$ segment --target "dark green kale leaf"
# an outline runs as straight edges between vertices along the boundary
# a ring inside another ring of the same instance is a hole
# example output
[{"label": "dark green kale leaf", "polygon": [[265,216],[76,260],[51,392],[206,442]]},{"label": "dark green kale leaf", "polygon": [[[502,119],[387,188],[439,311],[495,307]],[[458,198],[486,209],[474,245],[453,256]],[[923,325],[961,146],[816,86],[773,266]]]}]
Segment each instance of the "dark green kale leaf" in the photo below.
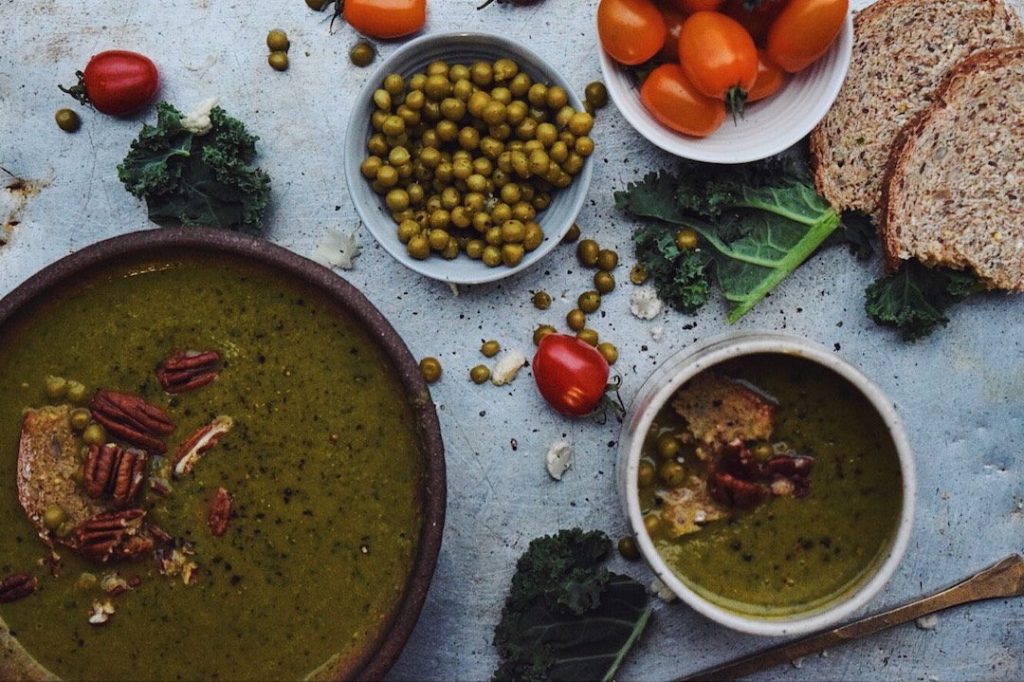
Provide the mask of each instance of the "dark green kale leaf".
[{"label": "dark green kale leaf", "polygon": [[494,680],[611,680],[625,655],[640,635],[649,619],[648,598],[644,587],[627,576],[615,574],[600,566],[610,552],[611,542],[603,532],[583,532],[577,528],[533,540],[519,561],[494,639],[502,661],[494,675]]},{"label": "dark green kale leaf", "polygon": [[857,259],[862,261],[870,259],[876,251],[877,231],[869,216],[859,212],[850,212],[842,213],[840,227],[829,237],[828,244],[846,244]]},{"label": "dark green kale leaf", "polygon": [[944,326],[949,322],[944,312],[952,305],[973,294],[984,290],[984,286],[970,273],[939,268],[928,268],[913,259],[903,263],[896,273],[879,279],[867,287],[865,309],[869,317],[880,325],[893,327],[899,330],[904,340],[914,340],[930,334],[937,326]]},{"label": "dark green kale leaf", "polygon": [[237,230],[257,230],[270,193],[270,180],[265,172],[250,165],[256,154],[255,143],[258,138],[248,133],[241,122],[229,116],[218,106],[210,111],[211,130],[204,134],[196,134],[182,126],[182,114],[170,104],[162,102],[157,105],[158,121],[156,126],[145,125],[122,164],[118,166],[119,178],[133,195],[146,200],[150,219],[162,225],[175,224],[209,226]]},{"label": "dark green kale leaf", "polygon": [[[728,319],[734,323],[814,253],[839,226],[839,215],[816,192],[801,149],[793,148],[774,157],[753,163],[725,167],[686,161],[677,174],[648,174],[644,179],[615,194],[617,207],[635,216],[659,221],[642,226],[634,236],[638,260],[653,275],[659,296],[674,308],[692,313],[702,306],[710,296],[709,278],[712,270],[726,299],[734,303]],[[702,238],[698,249],[682,253],[674,247],[674,233],[680,226],[694,229]]]}]

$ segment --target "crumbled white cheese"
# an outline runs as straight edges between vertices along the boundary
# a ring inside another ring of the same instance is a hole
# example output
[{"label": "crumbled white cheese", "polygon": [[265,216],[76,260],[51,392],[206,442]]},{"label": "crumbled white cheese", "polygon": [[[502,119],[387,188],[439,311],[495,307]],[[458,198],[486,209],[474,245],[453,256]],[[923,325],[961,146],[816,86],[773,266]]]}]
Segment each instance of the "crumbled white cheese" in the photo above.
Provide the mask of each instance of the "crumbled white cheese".
[{"label": "crumbled white cheese", "polygon": [[660,579],[656,577],[652,581],[649,586],[648,591],[667,603],[672,603],[677,598],[674,592]]},{"label": "crumbled white cheese", "polygon": [[515,378],[520,369],[526,364],[526,357],[520,352],[516,350],[510,350],[504,354],[500,360],[496,364],[492,373],[492,383],[497,386],[501,386],[511,383]]},{"label": "crumbled white cheese", "polygon": [[664,327],[660,325],[652,327],[649,331],[650,335],[653,341],[658,342],[662,340],[664,332]]},{"label": "crumbled white cheese", "polygon": [[632,289],[630,300],[630,309],[633,315],[642,320],[649,320],[653,319],[660,313],[662,306],[662,302],[658,297],[656,291],[653,286],[645,286]]},{"label": "crumbled white cheese", "polygon": [[217,98],[209,98],[200,103],[195,110],[181,118],[181,126],[185,129],[197,135],[206,135],[212,128],[212,124],[210,116],[211,111],[218,103]]},{"label": "crumbled white cheese", "polygon": [[939,620],[938,616],[935,614],[930,614],[916,619],[915,623],[918,628],[924,630],[933,630],[937,627]]},{"label": "crumbled white cheese", "polygon": [[560,481],[566,470],[571,466],[572,452],[571,446],[566,441],[558,440],[551,445],[545,456],[545,462],[547,471],[553,480]]},{"label": "crumbled white cheese", "polygon": [[100,625],[104,624],[108,621],[110,616],[114,614],[115,610],[112,604],[108,599],[102,602],[98,601],[93,602],[90,616],[88,622],[93,625]]},{"label": "crumbled white cheese", "polygon": [[317,246],[312,255],[314,261],[328,268],[338,268],[349,270],[353,268],[353,261],[359,254],[361,249],[355,229],[347,233],[333,229],[329,229],[321,243]]}]

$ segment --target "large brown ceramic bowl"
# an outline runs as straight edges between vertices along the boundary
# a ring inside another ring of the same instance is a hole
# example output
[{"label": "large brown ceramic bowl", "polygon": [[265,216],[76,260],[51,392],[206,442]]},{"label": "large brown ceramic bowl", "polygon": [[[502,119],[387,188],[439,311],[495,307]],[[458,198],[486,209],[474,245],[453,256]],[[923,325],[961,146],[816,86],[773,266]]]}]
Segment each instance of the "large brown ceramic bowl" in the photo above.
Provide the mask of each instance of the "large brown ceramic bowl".
[{"label": "large brown ceramic bowl", "polygon": [[[436,412],[427,387],[408,348],[389,322],[358,290],[326,268],[264,240],[230,232],[195,228],[171,228],[127,234],[94,244],[41,270],[0,301],[0,330],[20,312],[27,311],[87,274],[131,259],[172,256],[176,254],[217,255],[245,258],[269,267],[282,276],[313,287],[361,323],[390,360],[416,417],[424,460],[424,473],[420,498],[422,523],[417,552],[402,596],[379,635],[352,656],[321,672],[334,679],[380,679],[397,659],[417,621],[433,575],[441,542],[446,506],[446,480],[443,445]],[[10,636],[5,627],[0,627],[0,679],[46,673],[26,657],[24,650]]]}]

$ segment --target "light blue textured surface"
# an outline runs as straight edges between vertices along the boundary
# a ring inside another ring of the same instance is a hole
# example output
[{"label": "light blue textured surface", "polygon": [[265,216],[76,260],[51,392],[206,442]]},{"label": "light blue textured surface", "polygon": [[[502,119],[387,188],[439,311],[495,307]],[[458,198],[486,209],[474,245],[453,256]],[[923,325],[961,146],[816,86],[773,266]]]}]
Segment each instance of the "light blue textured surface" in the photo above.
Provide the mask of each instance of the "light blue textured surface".
[{"label": "light blue textured surface", "polygon": [[[77,135],[64,135],[53,123],[53,111],[73,103],[57,89],[96,52],[114,47],[139,50],[153,57],[163,74],[163,97],[187,110],[210,95],[261,136],[259,162],[273,177],[273,208],[266,218],[270,239],[308,256],[329,227],[351,228],[358,220],[345,191],[340,150],[352,100],[370,71],[352,68],[346,55],[356,36],[346,26],[329,36],[325,16],[311,13],[300,0],[265,2],[170,0],[161,3],[91,0],[69,3],[0,0],[0,165],[20,176],[50,183],[26,204],[8,245],[0,248],[0,296],[43,266],[96,240],[149,226],[143,206],[124,191],[114,171],[147,115],[119,121],[81,108],[85,125]],[[496,662],[490,638],[514,564],[532,537],[576,524],[620,535],[627,526],[615,496],[614,459],[618,425],[563,420],[541,403],[528,369],[509,387],[474,386],[465,373],[481,360],[479,342],[490,337],[530,354],[532,329],[541,322],[559,324],[591,279],[577,267],[571,248],[558,248],[539,265],[504,282],[462,290],[456,298],[445,285],[418,277],[397,264],[363,232],[364,253],[345,277],[365,291],[394,324],[417,356],[437,355],[447,372],[434,389],[448,451],[450,509],[438,571],[417,631],[392,674],[395,679],[476,679],[488,677]],[[858,263],[843,249],[832,249],[815,257],[735,328],[787,331],[823,343],[860,367],[892,397],[906,424],[917,455],[919,486],[918,514],[908,555],[890,584],[867,610],[893,605],[1024,549],[1024,301],[995,294],[957,307],[949,328],[910,346],[868,321],[862,311],[864,287],[877,275],[879,265]],[[976,605],[943,614],[931,632],[909,625],[765,674],[763,679],[1024,679],[1024,600]],[[553,0],[520,9],[499,5],[475,13],[475,0],[432,0],[428,31],[492,31],[522,41],[561,69],[578,92],[599,75],[593,1]],[[630,237],[634,225],[615,211],[611,191],[672,160],[638,137],[612,108],[597,117],[594,185],[579,221],[585,233],[622,254],[621,281],[632,263]],[[668,679],[767,645],[769,641],[726,631],[683,607],[659,604],[649,630],[622,670],[623,679]],[[675,351],[728,328],[718,301],[693,318],[670,312],[647,324],[628,315],[628,284],[609,296],[592,326],[618,346],[627,402],[656,363]],[[560,484],[548,479],[542,458],[550,442],[564,436],[574,444],[575,463]],[[264,36],[273,27],[285,28],[292,41],[290,70],[282,75],[267,68]],[[556,299],[547,313],[532,309],[529,293],[543,287]],[[616,561],[616,568],[646,579],[645,568]],[[660,343],[649,334],[655,325],[665,328]]]}]

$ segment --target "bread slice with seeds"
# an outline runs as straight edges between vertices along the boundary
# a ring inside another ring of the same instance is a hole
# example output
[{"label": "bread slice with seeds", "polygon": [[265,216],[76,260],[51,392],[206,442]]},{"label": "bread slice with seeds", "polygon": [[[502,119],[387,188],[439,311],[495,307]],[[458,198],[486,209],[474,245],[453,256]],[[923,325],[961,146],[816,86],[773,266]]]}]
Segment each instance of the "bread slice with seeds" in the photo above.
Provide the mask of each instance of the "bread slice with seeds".
[{"label": "bread slice with seeds", "polygon": [[837,210],[857,210],[879,221],[883,176],[896,135],[905,124],[933,101],[935,92],[947,72],[957,63],[976,51],[1024,43],[1024,29],[1019,17],[999,0],[881,0],[855,15],[855,41],[852,60],[845,84],[832,108],[810,137],[817,189]]},{"label": "bread slice with seeds", "polygon": [[912,120],[900,134],[886,174],[881,233],[888,268],[893,271],[904,259],[915,258],[927,265],[972,270],[988,287],[1024,292],[1024,45],[976,53],[955,67],[938,90],[935,103]]}]

